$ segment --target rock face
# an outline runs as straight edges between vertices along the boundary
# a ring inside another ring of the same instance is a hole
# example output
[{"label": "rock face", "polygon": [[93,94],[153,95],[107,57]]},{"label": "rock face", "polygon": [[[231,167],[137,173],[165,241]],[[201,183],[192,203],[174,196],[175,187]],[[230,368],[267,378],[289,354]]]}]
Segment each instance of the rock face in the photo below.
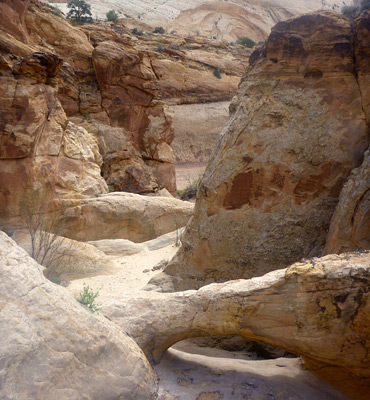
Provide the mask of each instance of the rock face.
[{"label": "rock face", "polygon": [[0,286],[0,304],[1,314],[0,331],[1,355],[0,380],[0,397],[5,400],[25,399],[36,400],[56,398],[61,399],[119,399],[146,400],[155,398],[156,388],[156,380],[149,363],[134,341],[103,317],[92,313],[70,296],[66,290],[51,283],[44,278],[41,267],[11,240],[4,233],[0,232],[1,277]]},{"label": "rock face", "polygon": [[81,241],[92,241],[104,239],[127,239],[134,242],[142,242],[153,239],[166,233],[174,231],[184,226],[192,215],[194,204],[168,197],[149,197],[128,193],[112,193],[95,198],[76,199],[67,201],[62,221],[63,225],[63,235],[69,238]]},{"label": "rock face", "polygon": [[[353,4],[352,0],[297,0],[293,2],[289,0],[231,0],[227,1],[189,0],[183,3],[176,0],[148,0],[144,2],[140,0],[132,0],[128,2],[123,2],[119,0],[108,0],[103,3],[97,0],[87,0],[92,7],[93,14],[105,19],[106,11],[114,9],[122,15],[128,15],[152,26],[167,26],[173,21],[173,25],[167,30],[176,29],[182,30],[187,33],[195,34],[197,30],[204,33],[212,35],[222,33],[227,37],[238,38],[248,33],[251,35],[264,33],[266,38],[270,28],[278,22],[294,15],[325,8],[339,11],[342,6],[348,4]],[[63,11],[67,10],[65,5],[57,4]]]},{"label": "rock face", "polygon": [[173,277],[175,290],[201,286],[208,282],[261,275],[267,271],[284,267],[302,258],[320,255],[323,250],[329,224],[337,203],[340,191],[351,170],[360,165],[369,142],[368,129],[365,118],[363,99],[355,72],[353,38],[349,21],[334,12],[324,11],[301,16],[276,25],[263,49],[255,52],[251,57],[251,66],[241,83],[237,97],[231,107],[231,117],[221,136],[216,149],[200,184],[194,215],[184,234],[180,251],[164,271]]},{"label": "rock face", "polygon": [[358,168],[353,170],[340,195],[339,202],[331,222],[330,228],[325,249],[326,254],[337,253],[337,254],[358,249],[370,250],[370,152],[367,150],[363,164]]},{"label": "rock face", "polygon": [[134,297],[125,296],[104,307],[103,313],[120,326],[124,326],[150,359],[158,360],[166,349],[175,343],[189,337],[237,335],[281,348],[301,356],[315,373],[342,390],[352,399],[367,399],[370,388],[369,383],[370,374],[368,350],[370,345],[369,327],[370,297],[369,291],[370,275],[370,253],[360,254],[353,253],[339,256],[334,255],[295,264],[288,268],[272,272],[262,277],[209,285],[198,290],[167,294],[138,292]]},{"label": "rock face", "polygon": [[227,123],[229,116],[228,106],[229,102],[214,102],[202,104],[185,104],[177,105],[172,107],[175,113],[174,122],[174,127],[176,134],[172,145],[177,163],[187,163],[208,162],[215,147],[223,126]]},{"label": "rock face", "polygon": [[20,53],[29,52],[28,55],[15,57],[9,50],[5,39],[1,54],[0,96],[2,100],[0,107],[1,129],[0,144],[0,179],[1,183],[0,194],[0,217],[4,221],[18,214],[19,202],[27,187],[38,189],[43,186],[48,188],[50,198],[67,197],[73,193],[73,197],[80,195],[96,195],[107,191],[106,185],[100,174],[101,158],[96,141],[85,129],[80,128],[69,122],[57,97],[56,77],[62,62],[58,56],[50,53],[34,52],[29,48],[19,46],[16,50]]}]

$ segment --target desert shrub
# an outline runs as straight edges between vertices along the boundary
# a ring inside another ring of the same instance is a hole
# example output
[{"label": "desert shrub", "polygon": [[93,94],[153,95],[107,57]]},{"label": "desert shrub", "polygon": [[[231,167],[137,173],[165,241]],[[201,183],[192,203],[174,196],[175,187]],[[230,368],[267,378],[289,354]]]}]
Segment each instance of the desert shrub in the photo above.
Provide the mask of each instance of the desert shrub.
[{"label": "desert shrub", "polygon": [[162,26],[158,26],[153,30],[153,34],[154,33],[164,34],[165,32],[164,28]]},{"label": "desert shrub", "polygon": [[100,289],[98,289],[95,291],[87,285],[85,283],[83,286],[83,290],[80,292],[79,297],[77,301],[86,306],[93,312],[97,312],[102,309],[101,308],[101,304],[96,304],[96,300],[99,295]]},{"label": "desert shrub", "polygon": [[370,0],[362,0],[361,5],[361,11],[364,11],[370,9]]},{"label": "desert shrub", "polygon": [[352,18],[360,11],[359,7],[355,6],[343,6],[341,10],[342,14],[348,18]]},{"label": "desert shrub", "polygon": [[62,14],[62,12],[58,7],[54,7],[53,10],[53,14],[58,16]]},{"label": "desert shrub", "polygon": [[114,23],[115,25],[118,21],[118,14],[113,10],[111,10],[107,12],[106,15],[107,20]]},{"label": "desert shrub", "polygon": [[138,30],[137,28],[133,28],[131,31],[134,35],[139,36],[143,36],[144,34],[142,30]]},{"label": "desert shrub", "polygon": [[181,190],[177,190],[176,192],[178,196],[181,200],[188,200],[195,199],[197,195],[197,189],[199,181],[199,178],[198,178],[187,186],[186,188]]},{"label": "desert shrub", "polygon": [[88,4],[83,0],[70,0],[67,5],[69,9],[69,11],[67,15],[67,18],[71,19],[77,22],[88,22],[92,21],[91,6]]},{"label": "desert shrub", "polygon": [[47,213],[46,207],[48,194],[47,190],[42,190],[26,189],[20,201],[20,212],[23,223],[30,237],[31,244],[30,253],[31,257],[47,269],[45,275],[49,276],[60,261],[67,262],[72,256],[73,250],[71,241],[68,245],[65,238],[61,236],[62,230],[61,218],[62,214],[62,210]]},{"label": "desert shrub", "polygon": [[217,67],[213,72],[213,74],[216,78],[221,79],[221,70]]},{"label": "desert shrub", "polygon": [[243,37],[239,39],[238,38],[237,43],[244,46],[248,48],[252,48],[257,44],[253,40],[247,37]]},{"label": "desert shrub", "polygon": [[180,49],[179,45],[175,44],[171,44],[169,47],[169,49],[176,50],[180,50]]}]

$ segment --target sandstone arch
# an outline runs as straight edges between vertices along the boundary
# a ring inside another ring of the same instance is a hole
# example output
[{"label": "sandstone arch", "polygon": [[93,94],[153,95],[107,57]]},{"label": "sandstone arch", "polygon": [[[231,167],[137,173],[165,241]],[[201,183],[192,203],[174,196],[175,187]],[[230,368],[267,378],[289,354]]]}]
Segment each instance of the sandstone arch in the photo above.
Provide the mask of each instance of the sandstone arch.
[{"label": "sandstone arch", "polygon": [[370,253],[353,253],[338,256],[334,255],[295,264],[288,268],[272,272],[264,276],[246,280],[237,280],[222,284],[211,284],[198,290],[165,294],[149,292],[138,292],[135,297],[128,296],[114,302],[103,310],[104,314],[128,332],[136,341],[150,360],[156,362],[167,348],[179,341],[191,337],[216,335],[220,336],[237,335],[281,348],[304,357],[311,369],[353,398],[365,399],[370,390],[370,359],[368,352],[370,345],[369,327],[370,299]]}]

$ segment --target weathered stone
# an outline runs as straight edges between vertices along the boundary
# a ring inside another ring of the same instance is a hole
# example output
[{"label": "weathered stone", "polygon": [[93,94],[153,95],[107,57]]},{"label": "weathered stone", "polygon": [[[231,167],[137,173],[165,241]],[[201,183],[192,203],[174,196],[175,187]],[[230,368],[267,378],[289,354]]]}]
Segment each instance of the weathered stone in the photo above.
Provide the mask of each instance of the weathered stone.
[{"label": "weathered stone", "polygon": [[264,48],[252,54],[250,70],[242,80],[236,100],[232,103],[230,120],[222,133],[212,160],[209,164],[200,183],[194,215],[183,236],[181,250],[164,271],[174,277],[176,290],[200,286],[210,282],[261,275],[267,271],[284,267],[302,258],[322,254],[329,225],[342,187],[351,170],[361,164],[364,152],[368,147],[369,139],[361,93],[355,74],[353,39],[350,23],[343,17],[329,10],[301,16],[276,25]]},{"label": "weathered stone", "polygon": [[301,356],[315,373],[343,391],[352,399],[367,399],[370,388],[369,328],[370,296],[370,253],[349,253],[338,256],[334,255],[313,259],[294,264],[286,269],[271,272],[261,277],[205,286],[199,290],[173,293],[137,292],[135,296],[125,295],[103,308],[103,313],[121,327],[125,327],[150,359],[158,360],[164,351],[175,343],[186,338],[215,335],[221,336],[236,335],[277,347]]},{"label": "weathered stone", "polygon": [[364,250],[370,250],[370,151],[365,152],[365,158],[363,163],[360,167],[353,170],[341,192],[338,205],[332,219],[325,249],[325,254],[349,252],[359,249]]},{"label": "weathered stone", "polygon": [[[34,250],[37,261],[45,267],[44,274],[50,279],[60,278],[60,280],[68,280],[69,276],[87,276],[93,274],[103,274],[109,272],[113,267],[112,261],[106,257],[105,253],[99,249],[89,244],[79,242],[66,238],[55,235],[42,232],[37,232],[34,236]],[[26,250],[29,255],[32,256],[32,248],[31,237],[29,231],[23,230],[18,230],[13,233],[12,238],[19,246]],[[40,238],[44,239],[44,243],[40,243]]]},{"label": "weathered stone", "polygon": [[129,193],[121,193],[112,193],[94,198],[72,199],[66,203],[63,219],[63,235],[76,240],[85,241],[92,241],[104,239],[127,239],[134,242],[142,242],[153,239],[166,233],[174,231],[184,226],[192,215],[194,204],[176,199],[165,197],[150,197]]},{"label": "weathered stone", "polygon": [[26,400],[63,399],[78,400],[83,398],[88,400],[117,399],[147,400],[156,398],[156,379],[148,362],[134,341],[103,316],[94,314],[71,297],[67,290],[51,283],[42,275],[42,267],[33,260],[6,235],[0,231],[1,278],[0,283],[0,356],[2,361],[0,368],[0,397],[5,400],[22,399]]}]

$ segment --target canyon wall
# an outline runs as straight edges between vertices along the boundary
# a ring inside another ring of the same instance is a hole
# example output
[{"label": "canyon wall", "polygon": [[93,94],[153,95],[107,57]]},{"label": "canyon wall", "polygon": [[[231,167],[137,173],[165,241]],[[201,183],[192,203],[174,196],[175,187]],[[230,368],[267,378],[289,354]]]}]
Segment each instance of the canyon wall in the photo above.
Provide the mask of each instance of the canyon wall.
[{"label": "canyon wall", "polygon": [[276,25],[264,47],[253,53],[250,59],[250,68],[240,84],[238,94],[231,108],[231,117],[220,138],[212,158],[199,185],[195,213],[184,233],[180,250],[161,276],[153,281],[168,291],[201,286],[209,282],[257,276],[272,270],[282,268],[302,258],[320,255],[323,251],[328,229],[343,185],[352,169],[361,165],[364,153],[369,145],[369,133],[366,86],[369,68],[368,45],[363,45],[369,12],[364,13],[357,21],[354,35],[350,22],[340,15],[330,11],[324,11],[294,18]]}]

